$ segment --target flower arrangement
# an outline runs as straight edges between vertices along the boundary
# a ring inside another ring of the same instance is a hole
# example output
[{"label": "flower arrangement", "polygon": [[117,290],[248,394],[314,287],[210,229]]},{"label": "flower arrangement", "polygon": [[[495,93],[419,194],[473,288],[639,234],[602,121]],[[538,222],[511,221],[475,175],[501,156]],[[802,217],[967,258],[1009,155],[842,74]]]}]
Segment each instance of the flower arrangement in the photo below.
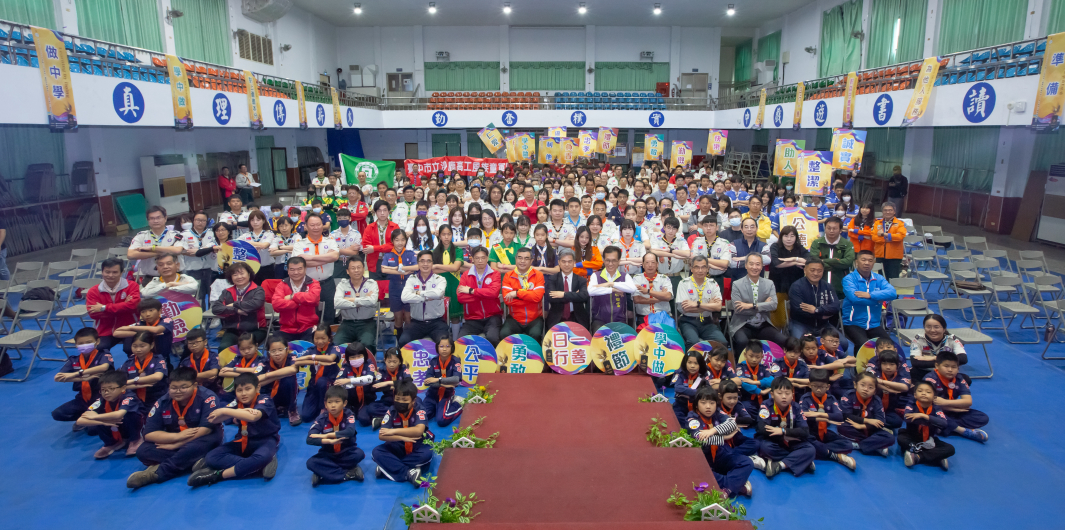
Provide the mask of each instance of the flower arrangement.
[{"label": "flower arrangement", "polygon": [[[729,498],[723,492],[711,488],[708,483],[703,482],[697,485],[693,483],[693,488],[696,493],[696,497],[690,500],[674,486],[672,494],[667,498],[667,502],[685,510],[684,521],[700,521],[705,520],[705,515],[708,508],[717,513],[725,516],[724,520],[745,520],[747,514],[745,506]],[[755,522],[762,523],[764,518],[760,518]],[[752,526],[757,529],[757,525],[752,522]],[[714,510],[715,504],[718,509]]]},{"label": "flower arrangement", "polygon": [[425,500],[421,503],[416,503],[409,506],[403,504],[403,520],[409,526],[415,522],[415,512],[426,505],[439,515],[439,523],[468,523],[480,513],[470,514],[473,505],[483,501],[479,499],[475,500],[475,492],[465,496],[456,491],[455,496],[441,500],[437,498],[434,492],[436,485],[436,478],[430,475],[423,478],[420,488],[425,490]]},{"label": "flower arrangement", "polygon": [[698,440],[690,435],[686,430],[682,429],[679,431],[667,432],[668,425],[664,419],[657,417],[653,417],[652,423],[647,432],[647,440],[656,446],[661,447],[667,447],[674,446],[670,443],[679,438],[690,443],[690,447],[698,447],[702,445]]},{"label": "flower arrangement", "polygon": [[668,402],[668,399],[661,395],[662,394],[650,394],[644,397],[638,398],[638,402],[643,403],[647,403]]},{"label": "flower arrangement", "polygon": [[471,447],[463,443],[455,444],[464,439],[473,443],[472,448],[492,448],[495,444],[498,432],[494,433],[486,438],[480,438],[474,435],[474,431],[482,424],[485,418],[483,416],[464,428],[453,428],[453,435],[438,442],[433,440],[426,435],[424,442],[432,447],[433,451],[438,454],[442,454],[445,449],[457,447]]},{"label": "flower arrangement", "polygon": [[491,403],[495,395],[498,391],[490,393],[489,394],[487,385],[478,385],[470,388],[465,398],[465,403]]}]

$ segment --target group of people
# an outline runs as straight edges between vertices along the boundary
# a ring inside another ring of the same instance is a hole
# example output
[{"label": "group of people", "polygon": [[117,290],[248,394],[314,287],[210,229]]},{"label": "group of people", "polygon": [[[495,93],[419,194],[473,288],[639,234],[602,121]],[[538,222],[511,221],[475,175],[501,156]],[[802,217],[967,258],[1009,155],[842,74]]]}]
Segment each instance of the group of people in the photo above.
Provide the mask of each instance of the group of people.
[{"label": "group of people", "polygon": [[[431,419],[445,427],[462,413],[462,400],[456,394],[462,364],[452,355],[454,338],[481,334],[495,346],[506,335],[525,334],[539,341],[554,324],[573,321],[594,330],[613,321],[643,325],[654,312],[674,317],[687,349],[704,340],[717,345],[712,355],[688,353],[675,378],[677,417],[706,447],[707,459],[730,494],[748,493],[750,465],[772,475],[786,468],[800,475],[818,457],[854,466],[851,450],[880,454],[897,439],[908,463],[944,463],[948,446],[935,436],[957,433],[983,442],[987,417],[972,409],[967,383],[956,367],[966,362],[964,349],[934,314],[906,357],[897,351],[881,320],[882,305],[898,295],[888,280],[901,272],[906,224],[895,216],[895,204],[857,206],[842,179],[827,197],[797,198],[789,185],[748,184],[704,163],[693,172],[647,165],[637,173],[599,163],[565,166],[511,165],[491,175],[397,173],[393,182],[368,183],[362,172],[350,180],[318,170],[301,205],[246,206],[239,192],[228,197],[228,209],[212,220],[204,211],[180,216],[180,230],[168,227],[164,208],[148,209],[149,228],[133,239],[127,256],[135,273],[132,281],[117,258],[102,262],[102,282],[85,293],[88,310],[96,325],[76,333],[77,352],[55,378],[74,385],[75,397],[52,412],[55,419],[89,428],[104,441],[98,459],[124,448],[150,467],[129,477],[134,488],[190,472],[190,486],[258,473],[273,477],[280,417],[294,425],[313,421],[308,443],[321,449],[308,463],[315,483],[363,479],[357,463],[365,457],[354,441],[354,423],[378,427],[383,444],[372,451],[380,478],[415,481],[431,457],[421,442]],[[413,340],[431,339],[440,357],[424,379],[432,387],[420,399],[395,347],[383,353],[384,369],[378,369],[378,306],[384,302],[392,314],[399,349]],[[218,351],[211,352],[204,329],[194,329],[179,343],[156,295],[169,289],[197,296],[220,322]],[[781,224],[781,211],[799,204],[814,212],[822,234],[804,248],[793,225]],[[218,260],[228,241],[248,242],[260,254],[257,271],[245,260]],[[762,340],[779,344],[788,354],[771,366],[762,363]],[[858,348],[875,339],[879,356],[867,367],[854,366]],[[312,341],[317,351],[295,355],[289,345],[294,341]],[[308,372],[304,401],[298,406],[297,370]],[[120,343],[128,359],[116,371],[110,351]],[[222,443],[222,423],[240,426],[236,439]],[[217,352],[232,347],[240,354],[220,367]],[[267,330],[266,303],[277,315],[277,331]],[[746,441],[739,428],[757,424],[757,436]]]}]

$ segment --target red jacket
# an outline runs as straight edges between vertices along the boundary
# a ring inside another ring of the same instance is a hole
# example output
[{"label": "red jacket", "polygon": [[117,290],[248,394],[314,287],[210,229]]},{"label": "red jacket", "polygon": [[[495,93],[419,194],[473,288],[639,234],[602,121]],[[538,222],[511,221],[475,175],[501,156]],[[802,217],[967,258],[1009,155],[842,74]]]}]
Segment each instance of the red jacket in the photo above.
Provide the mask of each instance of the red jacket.
[{"label": "red jacket", "polygon": [[476,277],[473,273],[476,269],[472,267],[469,272],[462,275],[459,285],[475,289],[472,293],[461,292],[457,294],[457,299],[464,309],[464,319],[469,320],[481,320],[502,314],[502,306],[499,298],[502,286],[501,276],[499,272],[489,268],[488,272],[483,281],[483,287],[478,288]]},{"label": "red jacket", "polygon": [[543,311],[543,299],[545,287],[545,279],[542,273],[534,268],[530,268],[527,279],[529,289],[523,289],[516,269],[507,272],[503,280],[504,284],[503,293],[516,292],[516,297],[506,304],[510,307],[510,315],[520,324],[524,326],[542,315]]},{"label": "red jacket", "polygon": [[221,174],[218,178],[218,184],[226,198],[230,197],[236,189],[235,177],[227,177]]},{"label": "red jacket", "polygon": [[129,282],[124,278],[120,280],[118,292],[114,295],[100,291],[100,285],[93,286],[86,292],[86,308],[102,303],[105,307],[105,311],[96,313],[89,312],[89,316],[95,321],[96,330],[100,336],[112,336],[115,329],[119,327],[136,324],[138,317],[137,307],[141,299],[139,287],[136,283]]},{"label": "red jacket", "polygon": [[[274,309],[278,316],[281,331],[285,333],[304,333],[319,323],[317,308],[320,301],[321,290],[320,283],[307,276],[299,293],[294,293],[290,280],[286,280],[279,283],[274,290],[271,302]],[[285,299],[288,295],[293,295],[289,301]]]},{"label": "red jacket", "polygon": [[378,262],[382,256],[392,251],[391,235],[394,230],[400,227],[391,220],[386,227],[385,236],[385,240],[381,241],[377,223],[370,224],[362,231],[362,246],[372,246],[374,251],[366,256],[367,268],[369,272],[373,273],[378,271]]}]

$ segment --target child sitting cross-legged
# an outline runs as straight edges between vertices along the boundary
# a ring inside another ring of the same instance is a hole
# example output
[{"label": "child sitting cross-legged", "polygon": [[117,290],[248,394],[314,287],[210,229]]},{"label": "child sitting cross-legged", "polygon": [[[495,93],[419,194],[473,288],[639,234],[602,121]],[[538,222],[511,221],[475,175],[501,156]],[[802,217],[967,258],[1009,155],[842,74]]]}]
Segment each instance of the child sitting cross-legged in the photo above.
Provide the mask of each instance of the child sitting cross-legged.
[{"label": "child sitting cross-legged", "polygon": [[725,441],[739,434],[739,428],[733,418],[719,409],[720,399],[716,390],[709,386],[702,386],[691,400],[694,406],[692,411],[688,413],[684,423],[690,434],[701,442],[704,455],[712,470],[715,480],[727,496],[743,495],[750,496],[752,492],[751,483],[747,480],[754,468],[751,458],[741,454],[728,445]]},{"label": "child sitting cross-legged", "polygon": [[307,467],[312,473],[312,486],[316,487],[321,483],[339,483],[347,480],[364,481],[364,473],[358,464],[366,457],[363,450],[356,445],[356,418],[354,413],[347,408],[348,390],[339,386],[332,386],[325,391],[324,410],[314,421],[306,441],[308,445],[319,446],[318,452],[310,457],[306,463]]}]

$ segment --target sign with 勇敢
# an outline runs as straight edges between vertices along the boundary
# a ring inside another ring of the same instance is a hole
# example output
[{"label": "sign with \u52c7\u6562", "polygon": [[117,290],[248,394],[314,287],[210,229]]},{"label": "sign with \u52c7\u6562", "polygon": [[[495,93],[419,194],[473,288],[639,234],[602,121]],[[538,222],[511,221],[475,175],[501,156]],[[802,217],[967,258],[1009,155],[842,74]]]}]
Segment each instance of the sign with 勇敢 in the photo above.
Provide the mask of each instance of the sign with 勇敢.
[{"label": "sign with \u52c7\u6562", "polygon": [[500,371],[505,371],[513,374],[542,373],[545,364],[542,354],[541,344],[528,335],[517,334],[504,337],[496,347],[497,361]]}]

